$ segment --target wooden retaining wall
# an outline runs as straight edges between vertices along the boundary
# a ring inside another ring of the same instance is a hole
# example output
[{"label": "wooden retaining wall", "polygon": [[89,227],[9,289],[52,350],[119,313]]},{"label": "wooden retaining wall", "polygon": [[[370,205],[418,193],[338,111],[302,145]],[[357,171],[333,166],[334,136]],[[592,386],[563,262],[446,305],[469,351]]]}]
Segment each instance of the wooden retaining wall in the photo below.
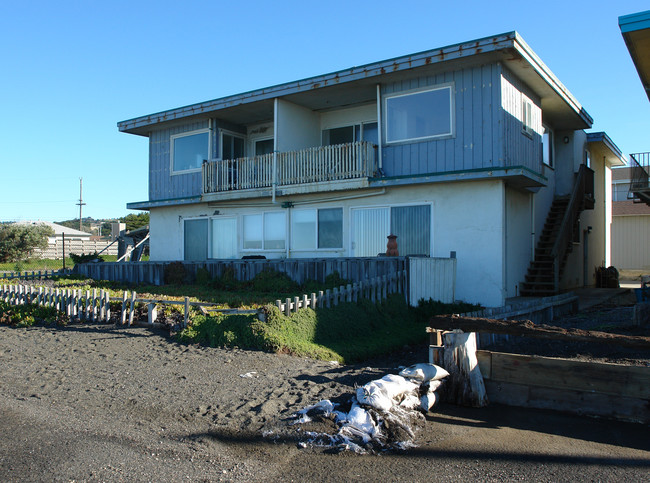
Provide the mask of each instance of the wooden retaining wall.
[{"label": "wooden retaining wall", "polygon": [[479,350],[476,355],[490,402],[512,406],[527,407],[565,411],[577,414],[603,417],[634,422],[650,423],[650,367],[632,366],[604,363],[577,361],[537,356],[519,355]]}]

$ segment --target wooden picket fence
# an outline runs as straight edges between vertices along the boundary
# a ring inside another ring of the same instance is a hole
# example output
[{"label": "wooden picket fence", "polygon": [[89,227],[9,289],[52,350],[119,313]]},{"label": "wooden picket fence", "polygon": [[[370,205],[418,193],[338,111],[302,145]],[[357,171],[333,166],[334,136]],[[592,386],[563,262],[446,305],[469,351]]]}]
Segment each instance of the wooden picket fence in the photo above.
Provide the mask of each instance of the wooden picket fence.
[{"label": "wooden picket fence", "polygon": [[52,270],[16,272],[3,272],[0,279],[7,280],[19,279],[26,280],[41,280],[56,277],[70,275],[73,271],[69,269]]},{"label": "wooden picket fence", "polygon": [[135,291],[130,292],[124,291],[121,297],[111,297],[108,291],[95,289],[91,290],[61,289],[48,288],[19,285],[10,285],[2,284],[0,288],[0,300],[11,305],[19,305],[32,304],[54,308],[58,311],[63,313],[72,320],[96,322],[110,322],[111,316],[111,302],[121,302],[120,318],[115,322],[119,325],[133,326],[136,306],[142,304],[147,306],[147,324],[153,326],[156,322],[159,306],[164,305],[179,305],[183,307],[183,326],[187,328],[191,307],[210,307],[210,313],[237,314],[254,314],[261,315],[261,310],[229,309],[215,308],[216,304],[199,302],[191,302],[187,296],[182,301],[138,298]]},{"label": "wooden picket fence", "polygon": [[284,303],[280,300],[276,300],[276,306],[288,316],[300,309],[310,307],[314,309],[318,307],[329,308],[345,302],[356,302],[361,298],[365,298],[374,303],[385,299],[391,294],[396,293],[406,294],[407,270],[402,270],[391,274],[375,277],[371,279],[341,286],[337,288],[327,290],[295,297],[286,299]]}]

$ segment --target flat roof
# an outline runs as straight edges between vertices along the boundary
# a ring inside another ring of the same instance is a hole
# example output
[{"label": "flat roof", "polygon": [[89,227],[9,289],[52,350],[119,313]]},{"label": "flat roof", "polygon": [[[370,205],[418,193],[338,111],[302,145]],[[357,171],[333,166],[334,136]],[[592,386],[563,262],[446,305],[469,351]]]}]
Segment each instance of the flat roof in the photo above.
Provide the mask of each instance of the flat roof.
[{"label": "flat roof", "polygon": [[391,81],[413,75],[413,70],[439,69],[443,62],[457,68],[477,60],[501,62],[517,75],[540,96],[545,115],[561,128],[585,129],[591,126],[594,121],[567,89],[515,31],[514,31],[372,63],[326,74],[159,112],[119,122],[117,127],[123,132],[147,136],[152,126],[163,123],[169,123],[191,117],[208,118],[219,110],[229,121],[252,123],[266,119],[272,119],[273,99],[281,97],[316,110],[362,102],[373,102],[376,98],[375,88],[378,77]]}]

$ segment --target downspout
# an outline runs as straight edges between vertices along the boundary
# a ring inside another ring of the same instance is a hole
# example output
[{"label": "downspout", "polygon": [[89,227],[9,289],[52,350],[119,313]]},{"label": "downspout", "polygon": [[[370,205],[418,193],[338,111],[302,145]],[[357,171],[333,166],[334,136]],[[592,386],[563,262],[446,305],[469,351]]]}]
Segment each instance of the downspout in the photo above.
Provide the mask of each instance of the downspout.
[{"label": "downspout", "polygon": [[272,168],[273,172],[272,187],[272,203],[275,204],[276,202],[277,173],[278,132],[278,98],[274,98],[274,141],[273,160],[273,164]]},{"label": "downspout", "polygon": [[380,84],[377,84],[376,88],[377,96],[377,112],[378,134],[378,170],[381,174],[383,167],[382,150],[382,132],[381,101],[381,91]]}]

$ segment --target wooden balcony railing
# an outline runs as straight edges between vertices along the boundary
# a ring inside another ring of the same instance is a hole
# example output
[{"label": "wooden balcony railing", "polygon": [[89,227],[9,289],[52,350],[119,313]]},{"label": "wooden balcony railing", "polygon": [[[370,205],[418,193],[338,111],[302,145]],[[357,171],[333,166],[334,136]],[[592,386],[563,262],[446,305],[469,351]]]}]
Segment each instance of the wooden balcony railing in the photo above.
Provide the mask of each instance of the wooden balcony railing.
[{"label": "wooden balcony railing", "polygon": [[362,141],[352,143],[329,146],[316,147],[295,151],[274,153],[230,160],[219,160],[204,162],[202,170],[203,194],[237,190],[268,188],[274,186],[283,186],[332,181],[359,179],[373,176],[376,170],[375,153],[375,145]]}]

